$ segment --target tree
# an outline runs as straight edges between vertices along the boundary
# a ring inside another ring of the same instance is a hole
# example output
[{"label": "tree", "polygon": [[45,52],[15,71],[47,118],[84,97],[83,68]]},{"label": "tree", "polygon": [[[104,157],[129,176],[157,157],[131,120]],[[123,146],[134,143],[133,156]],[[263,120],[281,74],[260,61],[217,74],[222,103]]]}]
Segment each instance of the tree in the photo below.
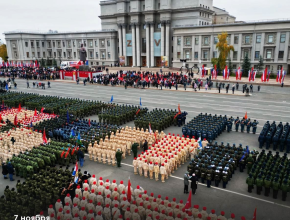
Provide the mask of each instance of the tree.
[{"label": "tree", "polygon": [[6,44],[2,44],[1,46],[0,44],[0,57],[2,57],[3,61],[6,62],[7,60],[8,54],[7,56],[7,51]]},{"label": "tree", "polygon": [[258,71],[259,73],[262,69],[263,70],[264,63],[263,58],[260,54],[260,57],[258,67]]},{"label": "tree", "polygon": [[233,72],[233,68],[232,64],[231,59],[229,59],[228,64],[228,68],[230,72],[230,76]]},{"label": "tree", "polygon": [[219,41],[216,45],[217,50],[218,48],[219,53],[219,57],[218,59],[219,65],[222,71],[224,69],[226,65],[226,61],[228,56],[230,52],[230,51],[234,51],[234,47],[232,45],[228,45],[227,39],[228,35],[226,32],[223,33],[219,35],[218,36]]},{"label": "tree", "polygon": [[54,57],[53,60],[52,65],[56,67],[57,66],[57,62]]},{"label": "tree", "polygon": [[45,65],[45,60],[42,58],[40,62],[41,67],[44,67]]},{"label": "tree", "polygon": [[243,62],[242,67],[244,76],[246,76],[248,73],[251,67],[251,65],[250,61],[248,57],[248,55],[246,55]]}]

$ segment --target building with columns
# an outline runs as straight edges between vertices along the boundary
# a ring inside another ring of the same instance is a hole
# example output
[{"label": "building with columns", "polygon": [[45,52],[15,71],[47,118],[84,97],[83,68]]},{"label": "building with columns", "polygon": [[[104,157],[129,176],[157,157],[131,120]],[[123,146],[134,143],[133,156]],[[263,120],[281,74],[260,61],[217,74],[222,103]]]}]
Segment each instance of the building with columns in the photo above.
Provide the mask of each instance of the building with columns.
[{"label": "building with columns", "polygon": [[[78,51],[82,42],[88,51],[89,66],[106,65],[113,65],[122,61],[124,66],[137,67],[157,67],[166,66],[179,68],[183,65],[179,59],[186,59],[188,67],[205,65],[211,67],[211,58],[217,58],[219,54],[215,46],[218,40],[217,35],[226,31],[229,35],[228,42],[235,47],[235,51],[229,54],[234,68],[241,66],[246,55],[250,58],[252,65],[257,67],[260,56],[264,58],[265,65],[274,70],[283,67],[287,70],[290,63],[289,46],[290,20],[274,21],[237,22],[235,17],[225,10],[213,6],[213,0],[105,0],[100,2],[101,13],[100,15],[102,31],[75,32],[63,33],[52,31],[41,33],[37,32],[17,31],[5,33],[9,59],[17,62],[19,61],[30,62],[35,59],[39,60],[43,58],[49,60],[55,59],[58,63],[62,60],[71,61],[79,59]],[[169,61],[164,64],[163,60]]]}]

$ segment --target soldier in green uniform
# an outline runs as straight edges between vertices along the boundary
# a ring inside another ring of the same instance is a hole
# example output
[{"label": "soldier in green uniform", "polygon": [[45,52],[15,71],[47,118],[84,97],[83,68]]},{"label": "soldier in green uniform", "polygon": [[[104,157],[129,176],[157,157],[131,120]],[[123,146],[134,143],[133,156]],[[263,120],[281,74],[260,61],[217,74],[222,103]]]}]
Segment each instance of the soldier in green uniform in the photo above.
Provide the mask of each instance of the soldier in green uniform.
[{"label": "soldier in green uniform", "polygon": [[287,196],[287,192],[288,192],[290,191],[290,187],[288,182],[287,179],[284,179],[282,183],[281,184],[280,188],[282,191],[282,201],[286,201]]},{"label": "soldier in green uniform", "polygon": [[262,176],[263,175],[259,174],[257,179],[255,180],[255,184],[257,188],[257,194],[260,195],[261,193],[262,188],[264,184],[264,182],[262,178]]},{"label": "soldier in green uniform", "polygon": [[122,157],[123,152],[119,149],[118,149],[116,153],[117,167],[121,167],[121,163]]},{"label": "soldier in green uniform", "polygon": [[251,170],[252,166],[254,162],[254,160],[251,153],[247,159],[246,158],[247,170],[247,174],[249,174]]},{"label": "soldier in green uniform", "polygon": [[254,186],[254,180],[251,173],[250,175],[249,173],[249,175],[246,180],[246,182],[248,185],[248,192],[251,193]]},{"label": "soldier in green uniform", "polygon": [[138,148],[139,144],[138,143],[134,143],[133,145],[132,143],[132,150],[134,157],[133,155],[134,158],[137,157]]}]

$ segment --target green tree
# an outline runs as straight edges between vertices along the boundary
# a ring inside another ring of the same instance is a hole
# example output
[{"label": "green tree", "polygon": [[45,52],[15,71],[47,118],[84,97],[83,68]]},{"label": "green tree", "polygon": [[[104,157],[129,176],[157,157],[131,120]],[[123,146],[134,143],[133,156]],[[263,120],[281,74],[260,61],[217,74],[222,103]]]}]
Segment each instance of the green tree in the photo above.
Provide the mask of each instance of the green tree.
[{"label": "green tree", "polygon": [[244,77],[245,75],[246,77],[251,67],[251,65],[250,61],[247,54],[246,56],[245,56],[242,66],[243,72]]},{"label": "green tree", "polygon": [[55,58],[53,58],[52,65],[56,67],[57,65],[57,60],[56,62]]},{"label": "green tree", "polygon": [[219,56],[218,60],[221,71],[222,70],[224,69],[226,65],[226,61],[228,56],[230,52],[230,51],[234,51],[234,47],[232,45],[228,45],[227,39],[228,35],[226,32],[222,33],[223,34],[218,35],[219,42],[216,44],[216,48],[217,48],[219,52]]},{"label": "green tree", "polygon": [[230,72],[230,76],[233,72],[233,68],[232,63],[230,58],[228,61],[228,68]]},{"label": "green tree", "polygon": [[41,67],[45,67],[46,64],[44,59],[42,58],[40,62]]},{"label": "green tree", "polygon": [[260,71],[263,70],[264,65],[264,61],[262,56],[260,55],[258,67],[258,73],[262,72]]},{"label": "green tree", "polygon": [[1,46],[0,44],[0,56],[3,60],[5,63],[7,60],[7,56],[8,58],[7,51],[6,44],[2,44]]}]

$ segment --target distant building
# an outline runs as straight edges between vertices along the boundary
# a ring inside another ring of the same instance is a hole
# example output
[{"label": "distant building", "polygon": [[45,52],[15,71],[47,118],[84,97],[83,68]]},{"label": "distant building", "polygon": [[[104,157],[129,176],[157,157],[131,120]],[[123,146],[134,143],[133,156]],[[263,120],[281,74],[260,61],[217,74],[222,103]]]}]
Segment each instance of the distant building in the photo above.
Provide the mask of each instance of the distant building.
[{"label": "distant building", "polygon": [[[102,31],[76,32],[63,33],[51,30],[45,33],[20,31],[4,33],[7,44],[8,55],[10,60],[30,62],[31,60],[44,58],[49,60],[56,59],[58,63],[62,60],[79,60],[78,50],[82,42],[87,49],[89,65],[113,65],[121,60],[124,61],[124,65],[137,67],[141,66],[158,67],[165,65],[178,68],[182,66],[180,59],[186,59],[187,67],[206,65],[210,67],[212,58],[217,58],[219,54],[216,47],[218,33],[228,32],[229,36],[228,41],[236,50],[230,54],[234,69],[242,65],[244,57],[248,55],[253,66],[257,67],[260,55],[264,58],[264,63],[271,69],[276,70],[282,67],[289,70],[290,60],[289,50],[290,30],[290,20],[251,22],[236,21],[235,17],[225,10],[213,6],[213,0],[109,0],[100,2],[101,12],[100,16],[102,27]],[[169,62],[164,63],[164,59]]]}]

